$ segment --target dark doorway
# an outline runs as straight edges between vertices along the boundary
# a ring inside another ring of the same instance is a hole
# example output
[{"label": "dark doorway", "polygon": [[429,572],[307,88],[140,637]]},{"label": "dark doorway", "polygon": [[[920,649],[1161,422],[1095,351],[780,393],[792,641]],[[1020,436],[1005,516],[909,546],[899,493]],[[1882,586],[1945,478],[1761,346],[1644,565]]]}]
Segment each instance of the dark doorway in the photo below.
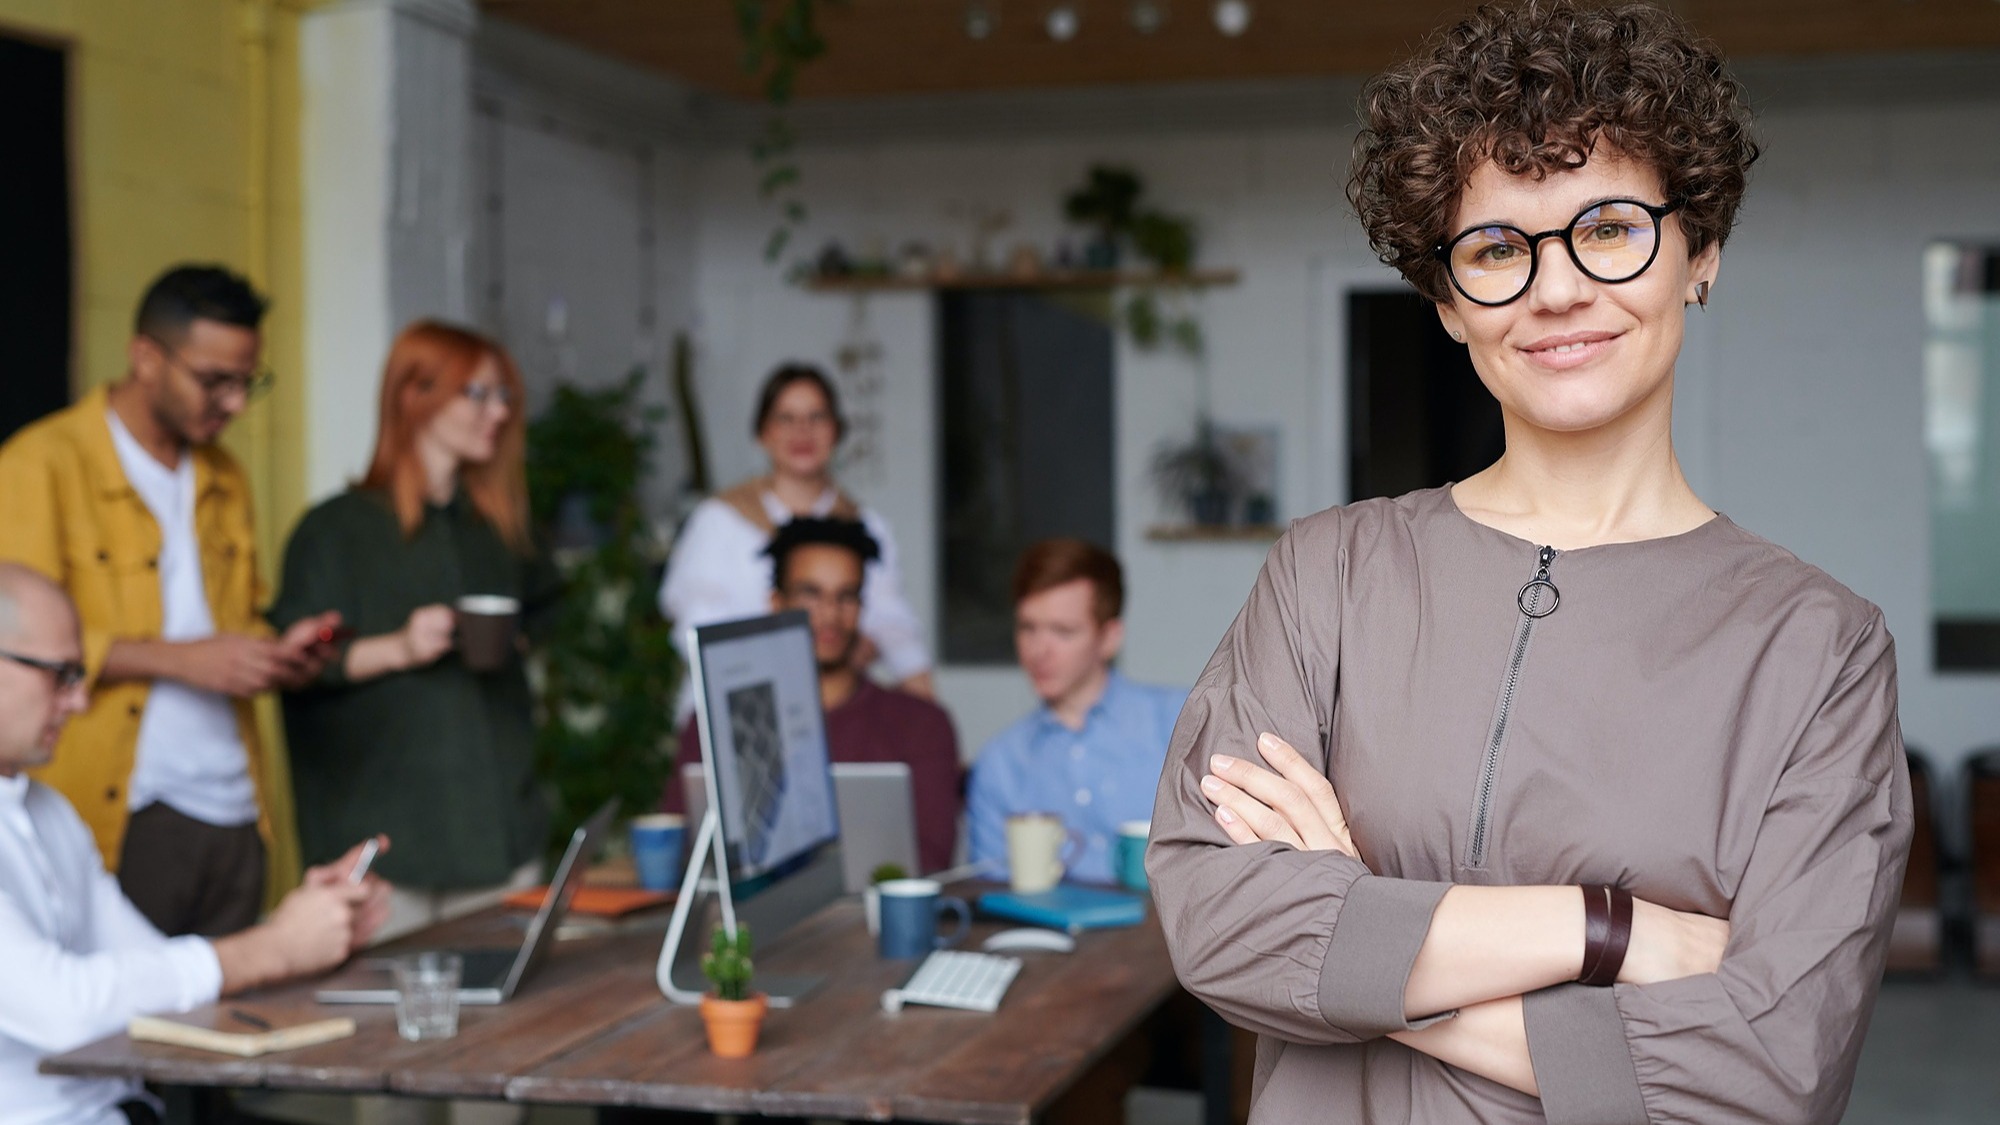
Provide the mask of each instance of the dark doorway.
[{"label": "dark doorway", "polygon": [[938,297],[940,355],[941,577],[941,655],[950,663],[1010,663],[1014,660],[1010,582],[1015,561],[1027,546],[1043,538],[1074,535],[1111,549],[1114,531],[1113,343],[1109,292],[999,291],[945,292]]},{"label": "dark doorway", "polygon": [[1490,465],[1504,450],[1504,433],[1499,406],[1476,377],[1465,347],[1449,339],[1432,304],[1411,291],[1350,292],[1348,304],[1350,499],[1397,495],[1460,480]]},{"label": "dark doorway", "polygon": [[7,170],[0,181],[0,315],[0,340],[6,340],[5,374],[0,376],[0,442],[29,422],[70,402],[73,284],[66,109],[66,57],[63,50],[0,35],[0,149]]}]

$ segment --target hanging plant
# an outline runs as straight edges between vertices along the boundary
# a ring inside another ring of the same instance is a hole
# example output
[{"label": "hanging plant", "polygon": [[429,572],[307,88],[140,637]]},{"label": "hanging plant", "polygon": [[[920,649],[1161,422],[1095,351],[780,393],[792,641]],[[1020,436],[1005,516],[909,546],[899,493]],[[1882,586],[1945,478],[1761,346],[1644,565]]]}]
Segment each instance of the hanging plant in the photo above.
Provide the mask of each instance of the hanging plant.
[{"label": "hanging plant", "polygon": [[764,259],[776,264],[797,229],[808,215],[800,190],[803,175],[794,156],[796,137],[783,113],[791,101],[801,67],[824,54],[827,44],[817,27],[818,6],[838,0],[735,0],[735,12],[744,47],[741,63],[744,72],[758,79],[766,101],[774,111],[750,149],[757,172],[759,197],[778,208],[779,219],[765,242]]},{"label": "hanging plant", "polygon": [[1123,303],[1122,320],[1135,346],[1146,351],[1168,346],[1197,361],[1206,347],[1201,327],[1191,308],[1186,285],[1175,279],[1191,270],[1197,244],[1194,220],[1142,206],[1146,183],[1134,170],[1118,166],[1092,165],[1084,185],[1065,196],[1064,211],[1068,220],[1095,228],[1096,235],[1085,249],[1085,263],[1092,269],[1113,269],[1117,265],[1121,243],[1126,243],[1161,276],[1162,283],[1138,282]]}]

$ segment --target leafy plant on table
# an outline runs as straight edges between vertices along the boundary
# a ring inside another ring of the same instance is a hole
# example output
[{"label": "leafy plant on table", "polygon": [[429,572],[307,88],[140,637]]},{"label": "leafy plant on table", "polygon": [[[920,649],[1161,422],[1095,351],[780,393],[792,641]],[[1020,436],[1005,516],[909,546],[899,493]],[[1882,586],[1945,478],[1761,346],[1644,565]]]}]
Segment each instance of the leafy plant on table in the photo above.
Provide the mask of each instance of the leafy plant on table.
[{"label": "leafy plant on table", "polygon": [[749,998],[754,966],[751,956],[752,942],[748,925],[738,922],[733,937],[723,925],[717,925],[712,936],[711,950],[701,956],[700,971],[714,987],[714,996],[725,1001],[741,1001]]}]

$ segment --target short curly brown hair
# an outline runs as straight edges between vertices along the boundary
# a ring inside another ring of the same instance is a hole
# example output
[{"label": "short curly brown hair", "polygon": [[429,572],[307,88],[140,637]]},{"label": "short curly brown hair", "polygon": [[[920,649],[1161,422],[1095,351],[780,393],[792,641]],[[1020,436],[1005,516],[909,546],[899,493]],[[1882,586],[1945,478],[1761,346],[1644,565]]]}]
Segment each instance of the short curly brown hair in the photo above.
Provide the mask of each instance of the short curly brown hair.
[{"label": "short curly brown hair", "polygon": [[1483,6],[1460,23],[1432,36],[1416,56],[1367,82],[1360,105],[1364,126],[1355,142],[1348,194],[1376,253],[1430,300],[1447,304],[1453,297],[1445,267],[1434,255],[1472,173],[1490,160],[1509,174],[1540,176],[1583,165],[1599,142],[1656,170],[1694,251],[1727,238],[1745,188],[1748,168],[1758,155],[1743,91],[1716,48],[1672,13],[1639,2],[1587,8],[1564,0],[1525,0],[1519,4]]}]

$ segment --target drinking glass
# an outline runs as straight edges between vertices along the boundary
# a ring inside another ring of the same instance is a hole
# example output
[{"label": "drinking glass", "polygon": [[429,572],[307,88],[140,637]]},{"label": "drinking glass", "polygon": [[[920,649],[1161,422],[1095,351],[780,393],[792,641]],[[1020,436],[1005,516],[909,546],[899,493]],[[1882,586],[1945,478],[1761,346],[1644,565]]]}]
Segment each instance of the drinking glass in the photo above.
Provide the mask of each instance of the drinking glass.
[{"label": "drinking glass", "polygon": [[399,1035],[412,1041],[453,1037],[457,1032],[462,961],[458,954],[442,952],[425,952],[398,957],[393,964],[397,991],[396,1012]]}]

